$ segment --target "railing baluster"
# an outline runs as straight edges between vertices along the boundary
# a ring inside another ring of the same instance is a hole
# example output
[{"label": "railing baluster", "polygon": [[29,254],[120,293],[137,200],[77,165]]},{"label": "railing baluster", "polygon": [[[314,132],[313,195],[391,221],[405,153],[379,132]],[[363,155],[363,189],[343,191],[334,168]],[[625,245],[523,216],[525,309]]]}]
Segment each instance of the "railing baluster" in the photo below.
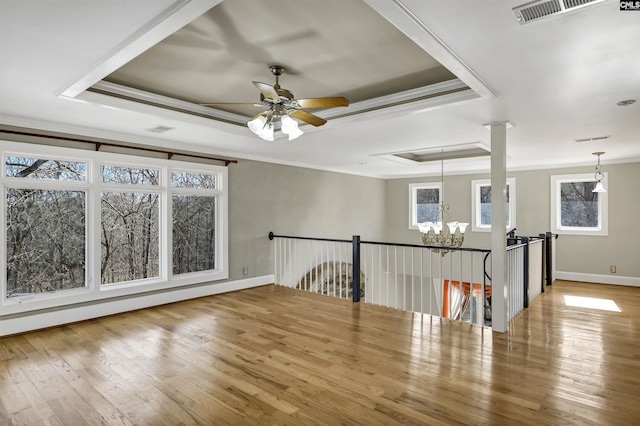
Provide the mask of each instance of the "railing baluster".
[{"label": "railing baluster", "polygon": [[[482,280],[480,283],[480,296],[481,302],[476,305],[480,305],[480,309],[479,312],[476,312],[476,321],[478,325],[484,326],[484,307],[486,298],[485,295],[484,283]],[[469,260],[470,282],[472,283],[476,280],[474,279],[473,260],[473,254],[469,256]]]},{"label": "railing baluster", "polygon": [[411,251],[411,303],[411,310],[414,311],[416,306],[415,301],[414,291],[415,281],[414,260],[414,251],[412,246]]},{"label": "railing baluster", "polygon": [[394,273],[394,308],[396,309],[398,308],[397,304],[398,300],[398,288],[397,290],[398,285],[397,280],[398,280],[397,273],[397,247],[395,247],[394,250],[394,269],[393,267]]},{"label": "railing baluster", "polygon": [[[377,284],[374,286],[372,286],[372,303],[376,303],[374,301],[377,293],[378,300],[377,304],[382,305],[382,295],[381,290],[383,286],[383,281],[382,272],[383,268],[382,259],[382,246],[377,246],[378,267]],[[372,276],[374,275],[372,272]]]},{"label": "railing baluster", "polygon": [[403,267],[402,286],[402,309],[406,311],[406,251],[404,246],[402,249],[402,261]]},{"label": "railing baluster", "polygon": [[[460,265],[459,276],[460,294],[461,302],[464,300],[463,280],[462,265],[462,252],[458,252],[459,254],[459,261]],[[471,307],[473,300],[473,282],[470,278],[469,283],[470,283],[469,296],[469,303],[467,304],[467,308],[469,312],[470,321],[472,321],[471,314]],[[465,312],[462,311],[465,304],[461,303],[460,321],[461,320],[462,322]],[[450,253],[451,260],[453,260],[454,253]]]},{"label": "railing baluster", "polygon": [[333,293],[339,295],[338,297],[343,298],[342,293],[339,292],[339,269],[340,265],[339,261],[336,257],[336,243],[331,241],[331,253],[333,261],[332,278]]},{"label": "railing baluster", "polygon": [[424,264],[423,259],[424,253],[424,249],[421,248],[420,251],[420,311],[423,315],[424,313]]},{"label": "railing baluster", "polygon": [[[390,270],[389,259],[389,246],[386,246],[386,279],[386,285],[385,287],[387,291],[386,300],[384,303],[385,306],[388,306],[388,302],[389,282],[389,274]],[[380,287],[379,291],[380,297],[380,303],[382,306],[382,295],[383,297],[382,288],[382,274],[380,277]]]},{"label": "railing baluster", "polygon": [[313,246],[312,241],[309,240],[307,245],[308,267],[308,272],[305,276],[306,283],[305,284],[305,291],[310,291],[312,277],[313,277],[312,273],[313,267]]},{"label": "railing baluster", "polygon": [[434,281],[433,270],[433,253],[430,249],[429,252],[429,306],[429,312],[432,318],[434,313],[433,308],[434,288],[434,284],[433,279]]}]

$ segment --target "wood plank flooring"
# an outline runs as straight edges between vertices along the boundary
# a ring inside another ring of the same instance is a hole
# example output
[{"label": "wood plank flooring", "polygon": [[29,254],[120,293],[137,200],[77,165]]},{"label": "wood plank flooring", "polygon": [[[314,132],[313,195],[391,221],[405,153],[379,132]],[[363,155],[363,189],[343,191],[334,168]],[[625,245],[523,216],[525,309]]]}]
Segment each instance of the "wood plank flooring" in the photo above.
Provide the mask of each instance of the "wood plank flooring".
[{"label": "wood plank flooring", "polygon": [[[517,317],[506,334],[493,333],[490,329],[364,304],[358,304],[272,285],[153,308],[0,339],[0,424],[5,425],[254,425],[384,425],[401,424],[424,425],[476,424],[483,425],[640,425],[640,288],[610,286],[558,281],[528,309]],[[579,301],[612,300],[622,312],[565,305],[565,296],[583,296]]]}]

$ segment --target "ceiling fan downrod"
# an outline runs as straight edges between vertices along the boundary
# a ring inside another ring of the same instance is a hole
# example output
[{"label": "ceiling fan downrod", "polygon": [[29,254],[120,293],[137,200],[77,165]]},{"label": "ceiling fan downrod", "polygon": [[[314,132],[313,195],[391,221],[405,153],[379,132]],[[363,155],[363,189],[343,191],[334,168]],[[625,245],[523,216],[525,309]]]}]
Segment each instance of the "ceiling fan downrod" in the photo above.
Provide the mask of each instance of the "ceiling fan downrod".
[{"label": "ceiling fan downrod", "polygon": [[276,82],[273,88],[280,89],[279,80],[279,76],[283,74],[284,73],[286,69],[284,66],[278,65],[270,65],[269,68],[272,73],[275,76]]}]

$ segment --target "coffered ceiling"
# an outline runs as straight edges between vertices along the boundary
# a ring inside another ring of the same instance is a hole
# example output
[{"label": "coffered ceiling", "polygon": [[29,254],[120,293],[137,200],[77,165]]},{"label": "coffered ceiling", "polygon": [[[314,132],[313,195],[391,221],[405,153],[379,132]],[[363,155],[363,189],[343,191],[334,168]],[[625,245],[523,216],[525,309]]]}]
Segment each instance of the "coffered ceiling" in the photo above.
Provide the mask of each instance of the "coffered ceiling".
[{"label": "coffered ceiling", "polygon": [[[406,160],[411,152],[426,153],[443,146],[489,148],[490,134],[482,125],[509,120],[514,126],[508,130],[508,168],[512,170],[593,164],[593,151],[606,151],[602,163],[640,161],[640,102],[621,108],[616,102],[626,99],[640,99],[640,52],[635,45],[640,37],[640,14],[620,11],[618,1],[609,0],[523,25],[519,24],[512,9],[524,2],[497,0],[454,2],[407,0],[266,0],[173,0],[106,2],[78,0],[55,4],[45,1],[30,3],[2,1],[0,19],[0,124],[103,137],[153,146],[259,160],[379,177],[395,177],[438,174],[440,166],[431,162],[392,161],[399,156]],[[346,96],[351,106],[312,111],[329,121],[324,127],[300,126],[306,133],[294,142],[278,137],[274,143],[260,140],[245,127],[246,120],[262,110],[250,104],[259,101],[259,93],[251,81],[275,82],[267,66],[277,63],[288,68],[279,83],[299,98]],[[489,171],[487,156],[447,161],[447,173]],[[200,106],[204,103],[250,103],[244,106],[228,105]],[[609,135],[609,139],[578,142],[574,140]],[[171,129],[162,134],[148,131],[159,126]]]}]

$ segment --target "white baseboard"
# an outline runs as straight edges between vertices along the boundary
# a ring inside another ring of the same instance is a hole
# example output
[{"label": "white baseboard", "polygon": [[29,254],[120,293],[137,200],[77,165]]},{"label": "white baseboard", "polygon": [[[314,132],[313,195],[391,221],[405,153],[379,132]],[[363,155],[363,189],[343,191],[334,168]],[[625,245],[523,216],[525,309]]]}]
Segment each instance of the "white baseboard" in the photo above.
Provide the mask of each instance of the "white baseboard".
[{"label": "white baseboard", "polygon": [[594,283],[609,284],[629,286],[640,287],[640,278],[636,277],[617,276],[592,274],[571,272],[556,271],[555,274],[556,279]]},{"label": "white baseboard", "polygon": [[15,334],[90,319],[175,302],[266,285],[274,282],[274,275],[266,275],[241,280],[231,281],[215,284],[186,288],[178,288],[174,290],[149,294],[140,294],[114,300],[107,299],[97,303],[88,303],[68,306],[58,309],[49,309],[42,312],[36,311],[0,319],[0,336]]}]

